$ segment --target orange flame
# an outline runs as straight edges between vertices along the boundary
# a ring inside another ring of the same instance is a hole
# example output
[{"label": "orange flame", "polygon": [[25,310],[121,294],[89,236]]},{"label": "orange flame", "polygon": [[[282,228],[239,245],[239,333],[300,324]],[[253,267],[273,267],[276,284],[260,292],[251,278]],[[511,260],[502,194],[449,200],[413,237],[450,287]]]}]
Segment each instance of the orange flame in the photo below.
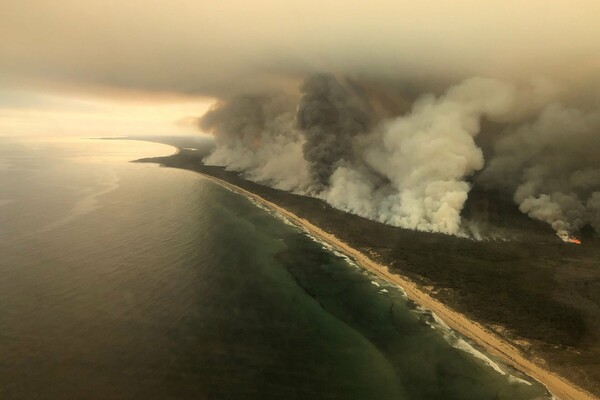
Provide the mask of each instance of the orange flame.
[{"label": "orange flame", "polygon": [[565,241],[569,243],[577,244],[581,244],[581,240],[575,237],[568,237]]}]

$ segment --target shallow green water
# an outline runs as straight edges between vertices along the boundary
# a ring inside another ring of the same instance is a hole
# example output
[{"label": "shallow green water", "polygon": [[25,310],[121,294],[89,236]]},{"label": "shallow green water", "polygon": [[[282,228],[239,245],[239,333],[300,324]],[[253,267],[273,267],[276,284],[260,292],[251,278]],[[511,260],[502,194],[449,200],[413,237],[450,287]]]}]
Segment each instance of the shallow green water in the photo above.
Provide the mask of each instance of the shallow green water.
[{"label": "shallow green water", "polygon": [[193,173],[125,162],[151,153],[168,155],[170,148],[133,142],[67,141],[0,141],[0,398],[99,399],[529,399],[546,398],[545,390],[536,383],[526,384],[498,371],[459,347],[468,344],[434,321],[431,315],[412,306],[399,289],[381,282],[243,197],[230,192]]}]

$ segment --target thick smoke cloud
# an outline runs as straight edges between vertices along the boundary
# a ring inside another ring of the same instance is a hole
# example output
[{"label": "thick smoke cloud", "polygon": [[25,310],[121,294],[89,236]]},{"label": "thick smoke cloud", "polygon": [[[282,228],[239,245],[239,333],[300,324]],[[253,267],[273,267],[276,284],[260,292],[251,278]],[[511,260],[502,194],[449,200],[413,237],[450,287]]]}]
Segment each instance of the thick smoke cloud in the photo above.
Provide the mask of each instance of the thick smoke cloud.
[{"label": "thick smoke cloud", "polygon": [[[321,198],[337,208],[388,224],[413,229],[465,236],[469,232],[462,224],[461,213],[472,186],[471,176],[481,170],[475,184],[510,194],[524,214],[550,224],[562,239],[566,239],[587,224],[600,230],[600,162],[596,156],[600,153],[600,113],[592,108],[586,111],[554,102],[558,95],[551,85],[536,83],[524,87],[495,79],[471,78],[449,88],[441,95],[425,94],[418,97],[408,111],[401,115],[384,117],[371,105],[378,100],[367,88],[346,83],[326,73],[308,77],[300,87],[300,99],[293,95],[240,96],[218,105],[201,119],[201,127],[215,135],[217,148],[205,161],[245,173],[246,177],[275,187]],[[492,143],[493,150],[487,168],[483,152],[477,142],[480,132]],[[484,120],[504,128],[495,133],[481,132]]]},{"label": "thick smoke cloud", "polygon": [[[418,100],[409,114],[384,122],[363,144],[362,160],[369,169],[367,173],[342,167],[332,177],[331,188],[326,197],[328,202],[345,210],[387,223],[412,229],[458,234],[460,230],[460,213],[471,187],[464,179],[484,167],[483,154],[473,140],[480,130],[481,117],[496,118],[504,116],[512,109],[516,93],[512,86],[493,80],[473,78],[451,88],[439,99],[427,94]],[[377,180],[384,181],[383,185],[373,185]],[[375,173],[379,179],[373,179]]]},{"label": "thick smoke cloud", "polygon": [[352,145],[353,136],[366,132],[369,128],[370,120],[365,109],[365,104],[361,102],[359,96],[351,92],[349,88],[344,88],[333,75],[325,74],[318,74],[307,79],[300,88],[303,96],[299,104],[297,115],[297,125],[302,130],[306,140],[303,147],[304,157],[310,164],[312,177],[318,189],[326,186],[334,170],[343,163],[352,161],[354,157]]},{"label": "thick smoke cloud", "polygon": [[240,96],[219,104],[203,116],[199,122],[200,128],[215,135],[216,150],[205,159],[206,164],[227,166],[229,170],[242,171],[248,179],[267,184],[278,189],[305,192],[310,182],[308,165],[304,159],[302,151],[303,137],[295,127],[295,104],[283,94],[273,95]]},{"label": "thick smoke cloud", "polygon": [[544,108],[534,121],[507,130],[495,145],[495,152],[488,167],[479,179],[489,186],[513,193],[513,197],[522,212],[531,217],[550,224],[561,238],[566,239],[589,223],[599,232],[600,210],[599,206],[600,190],[600,111],[596,109],[586,111],[566,106],[559,103],[553,103]]}]

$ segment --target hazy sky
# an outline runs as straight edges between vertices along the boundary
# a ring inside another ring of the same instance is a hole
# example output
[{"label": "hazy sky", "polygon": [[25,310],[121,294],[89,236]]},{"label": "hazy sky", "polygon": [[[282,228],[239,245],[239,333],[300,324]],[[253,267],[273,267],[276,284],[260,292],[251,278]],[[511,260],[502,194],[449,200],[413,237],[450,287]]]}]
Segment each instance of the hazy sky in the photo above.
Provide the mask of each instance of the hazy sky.
[{"label": "hazy sky", "polygon": [[274,87],[294,87],[296,82],[310,72],[325,71],[383,82],[410,82],[448,84],[476,75],[522,81],[545,79],[562,88],[577,91],[598,85],[600,76],[600,1],[491,0],[487,1],[331,1],[157,0],[100,1],[86,0],[3,0],[0,9],[0,135],[57,132],[75,134],[84,129],[106,134],[151,133],[192,133],[191,128],[177,122],[189,117],[201,115],[213,99]]}]

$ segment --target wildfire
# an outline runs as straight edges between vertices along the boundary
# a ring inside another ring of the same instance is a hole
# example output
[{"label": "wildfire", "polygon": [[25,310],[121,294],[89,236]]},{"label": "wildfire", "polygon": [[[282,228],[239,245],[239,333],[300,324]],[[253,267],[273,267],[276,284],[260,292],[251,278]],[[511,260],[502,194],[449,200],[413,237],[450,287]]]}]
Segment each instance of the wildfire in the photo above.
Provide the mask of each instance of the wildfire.
[{"label": "wildfire", "polygon": [[575,236],[574,236],[568,233],[570,232],[564,231],[561,231],[557,232],[557,236],[562,240],[567,243],[577,244],[579,245],[581,244],[581,240]]}]

